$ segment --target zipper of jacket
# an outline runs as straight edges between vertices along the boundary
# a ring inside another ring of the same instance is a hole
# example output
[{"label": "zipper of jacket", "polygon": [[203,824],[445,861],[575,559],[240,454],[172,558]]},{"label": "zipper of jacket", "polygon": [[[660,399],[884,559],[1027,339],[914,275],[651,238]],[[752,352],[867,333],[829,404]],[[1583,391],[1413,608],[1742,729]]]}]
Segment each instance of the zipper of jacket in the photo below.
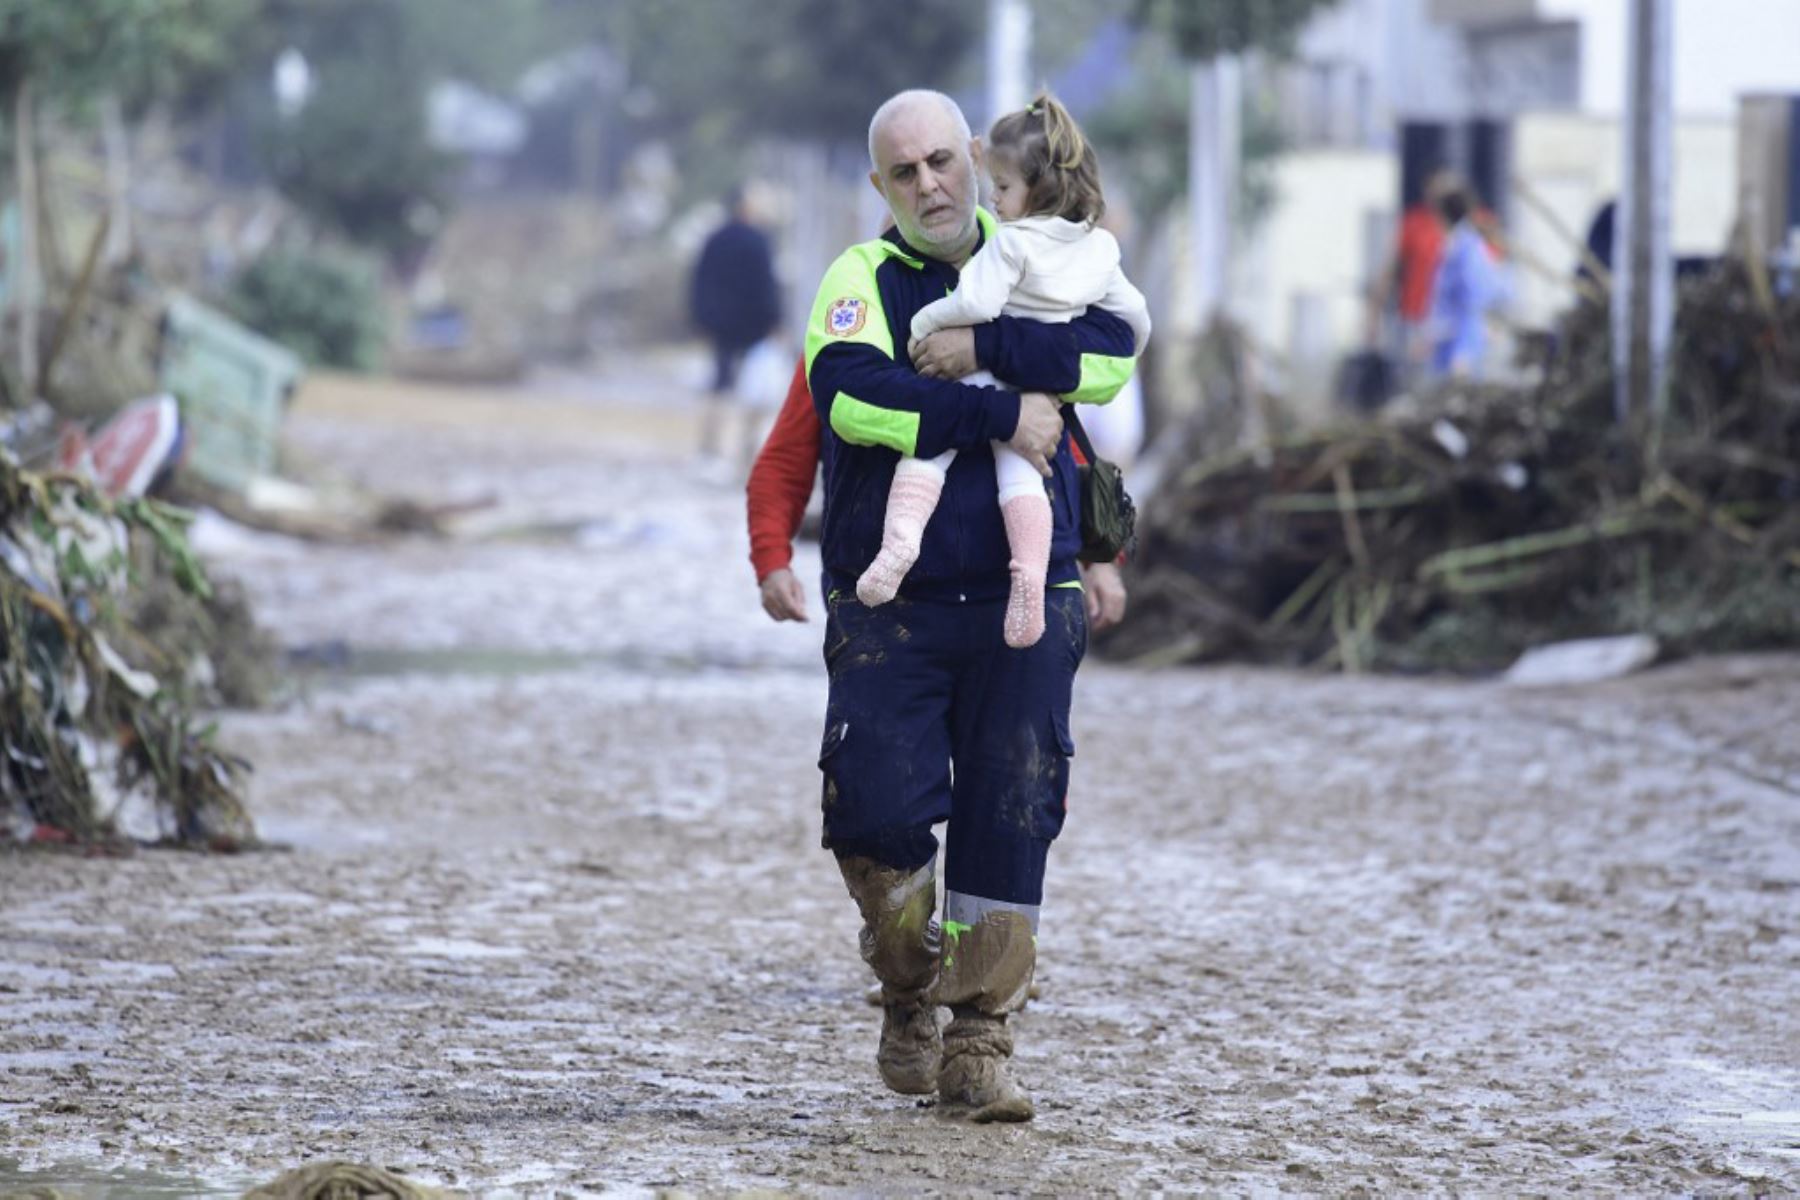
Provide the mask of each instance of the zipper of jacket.
[{"label": "zipper of jacket", "polygon": [[[959,602],[965,602],[967,598],[966,593],[962,588],[968,574],[968,569],[966,525],[964,518],[963,504],[959,502],[954,505],[956,512],[956,577],[959,587],[957,597]],[[947,286],[944,294],[948,297],[954,290],[954,284]],[[949,481],[946,477],[946,492],[949,492]]]}]

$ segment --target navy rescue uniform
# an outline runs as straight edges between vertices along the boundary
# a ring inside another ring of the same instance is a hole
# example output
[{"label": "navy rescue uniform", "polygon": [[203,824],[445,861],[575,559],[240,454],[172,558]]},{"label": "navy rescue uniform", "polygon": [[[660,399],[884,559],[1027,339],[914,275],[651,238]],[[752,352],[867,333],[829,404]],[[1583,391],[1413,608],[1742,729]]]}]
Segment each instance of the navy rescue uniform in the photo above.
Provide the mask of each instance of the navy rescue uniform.
[{"label": "navy rescue uniform", "polygon": [[[1047,850],[1063,824],[1069,775],[1071,688],[1088,639],[1076,558],[1080,546],[1078,478],[1065,434],[1046,484],[1054,519],[1044,636],[1029,649],[1009,649],[1002,640],[1010,555],[999,506],[990,441],[1011,439],[1019,417],[1018,392],[926,378],[916,373],[904,353],[913,314],[955,288],[958,270],[921,254],[892,232],[846,250],[829,269],[818,293],[806,336],[807,379],[822,423],[825,496],[821,543],[827,595],[825,652],[830,692],[822,747],[824,844],[842,859],[868,859],[908,876],[911,893],[934,887],[935,824],[946,821],[944,940],[938,1001],[1002,1013],[1021,1005],[1029,983]],[[1134,370],[1133,332],[1113,314],[1093,308],[1066,325],[1003,317],[973,329],[978,364],[1013,387],[1088,403],[1109,402]],[[854,583],[879,550],[889,486],[900,456],[928,457],[958,449],[917,559],[893,602],[870,609],[856,600]],[[917,915],[918,906],[897,895],[892,910]],[[994,218],[979,210],[984,239]]]}]

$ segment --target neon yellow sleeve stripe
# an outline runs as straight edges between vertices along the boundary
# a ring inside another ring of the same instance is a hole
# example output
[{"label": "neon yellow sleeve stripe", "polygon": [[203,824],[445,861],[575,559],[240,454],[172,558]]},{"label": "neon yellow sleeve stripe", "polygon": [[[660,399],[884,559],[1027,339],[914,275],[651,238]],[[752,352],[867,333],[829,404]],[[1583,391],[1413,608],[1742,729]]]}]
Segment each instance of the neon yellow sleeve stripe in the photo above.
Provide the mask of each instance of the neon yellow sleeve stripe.
[{"label": "neon yellow sleeve stripe", "polygon": [[1077,403],[1102,404],[1110,402],[1129,380],[1135,370],[1136,360],[1130,357],[1121,357],[1096,354],[1082,354],[1080,361],[1080,376],[1078,388],[1064,395],[1064,400]]},{"label": "neon yellow sleeve stripe", "polygon": [[841,392],[833,399],[830,410],[830,424],[839,437],[850,444],[886,446],[908,456],[915,456],[920,420],[919,413],[883,408],[860,400]]},{"label": "neon yellow sleeve stripe", "polygon": [[1083,585],[1080,579],[1076,579],[1053,585],[1050,590],[1063,589],[1074,589],[1079,591],[1084,589]]},{"label": "neon yellow sleeve stripe", "polygon": [[836,343],[866,344],[874,347],[892,360],[895,351],[887,319],[881,305],[875,270],[888,255],[892,245],[881,240],[850,247],[835,260],[823,278],[806,328],[805,355],[809,375],[816,356],[823,347]]}]

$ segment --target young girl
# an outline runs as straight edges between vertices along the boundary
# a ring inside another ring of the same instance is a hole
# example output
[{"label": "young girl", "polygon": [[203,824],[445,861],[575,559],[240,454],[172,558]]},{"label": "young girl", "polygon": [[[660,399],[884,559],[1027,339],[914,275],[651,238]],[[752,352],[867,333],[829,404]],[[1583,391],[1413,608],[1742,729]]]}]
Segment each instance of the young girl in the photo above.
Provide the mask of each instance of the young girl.
[{"label": "young girl", "polygon": [[[1141,355],[1151,328],[1143,295],[1120,272],[1120,250],[1113,236],[1095,227],[1104,210],[1096,156],[1073,119],[1056,100],[1041,94],[1028,109],[1000,118],[990,132],[987,145],[993,211],[1002,224],[963,270],[954,293],[919,310],[910,327],[913,344],[938,329],[983,323],[1003,314],[1065,324],[1096,304],[1130,323]],[[1044,630],[1044,591],[1054,526],[1043,478],[1030,463],[998,441],[993,446],[1000,505],[1011,554],[1011,586],[1004,624],[1005,642],[1014,648],[1035,645]],[[881,550],[857,582],[857,598],[871,607],[892,599],[919,552],[923,530],[937,504],[955,450],[929,460],[902,458],[891,483]],[[992,376],[980,371],[963,382],[994,383]]]}]

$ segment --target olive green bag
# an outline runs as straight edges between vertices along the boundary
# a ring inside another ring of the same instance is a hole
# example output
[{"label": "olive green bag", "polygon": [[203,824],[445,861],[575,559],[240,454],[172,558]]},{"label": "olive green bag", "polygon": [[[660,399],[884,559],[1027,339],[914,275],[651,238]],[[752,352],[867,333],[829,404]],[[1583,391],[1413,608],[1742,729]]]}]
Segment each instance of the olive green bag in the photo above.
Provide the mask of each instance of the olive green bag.
[{"label": "olive green bag", "polygon": [[1081,520],[1082,547],[1078,556],[1081,561],[1091,563],[1112,563],[1122,554],[1135,551],[1135,506],[1124,485],[1122,471],[1117,465],[1097,455],[1073,404],[1064,408],[1065,422],[1087,463],[1078,467],[1082,511]]}]

